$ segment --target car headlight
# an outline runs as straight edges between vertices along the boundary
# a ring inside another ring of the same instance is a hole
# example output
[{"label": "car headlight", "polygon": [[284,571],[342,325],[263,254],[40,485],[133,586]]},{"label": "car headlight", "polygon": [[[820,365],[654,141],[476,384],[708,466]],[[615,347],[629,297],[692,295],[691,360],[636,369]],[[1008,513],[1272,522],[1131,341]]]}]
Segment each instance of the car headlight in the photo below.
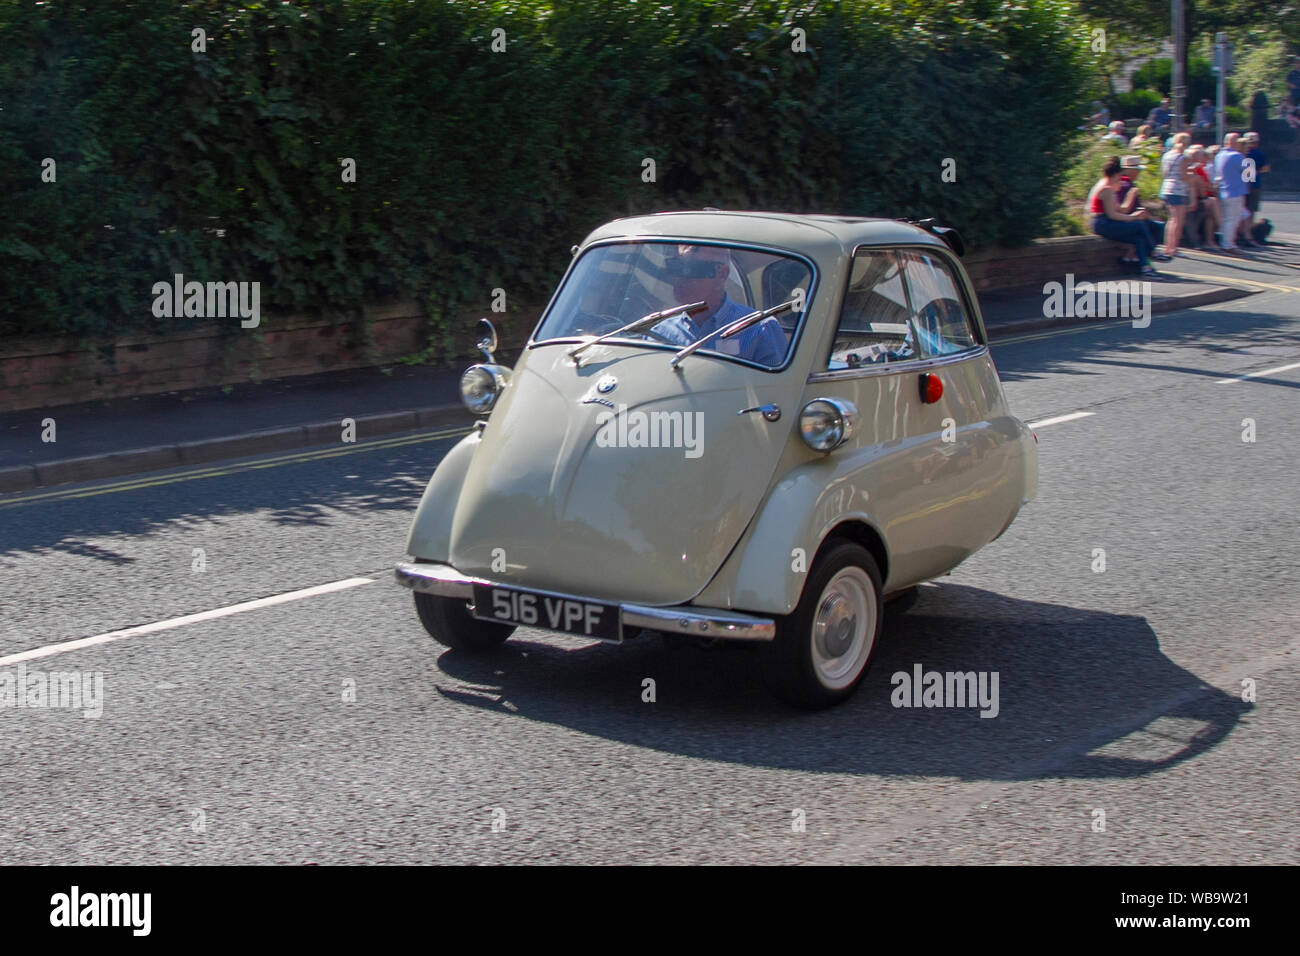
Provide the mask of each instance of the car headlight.
[{"label": "car headlight", "polygon": [[473,413],[479,415],[486,415],[491,412],[502,392],[509,382],[509,370],[501,366],[492,364],[478,364],[470,367],[463,374],[460,381],[461,398],[466,407]]},{"label": "car headlight", "polygon": [[814,451],[829,452],[852,437],[857,417],[857,408],[847,400],[818,398],[806,404],[800,414],[799,424],[801,437]]}]

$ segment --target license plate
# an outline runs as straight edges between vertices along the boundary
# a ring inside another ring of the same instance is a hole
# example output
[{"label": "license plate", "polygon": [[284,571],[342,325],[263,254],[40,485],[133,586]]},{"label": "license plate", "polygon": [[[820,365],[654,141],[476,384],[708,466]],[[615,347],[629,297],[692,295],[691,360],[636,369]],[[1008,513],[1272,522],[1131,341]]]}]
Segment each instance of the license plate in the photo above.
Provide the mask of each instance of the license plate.
[{"label": "license plate", "polygon": [[474,584],[473,589],[473,615],[479,619],[556,631],[577,636],[613,641],[621,641],[619,608],[615,605],[587,601],[550,594],[494,585]]}]

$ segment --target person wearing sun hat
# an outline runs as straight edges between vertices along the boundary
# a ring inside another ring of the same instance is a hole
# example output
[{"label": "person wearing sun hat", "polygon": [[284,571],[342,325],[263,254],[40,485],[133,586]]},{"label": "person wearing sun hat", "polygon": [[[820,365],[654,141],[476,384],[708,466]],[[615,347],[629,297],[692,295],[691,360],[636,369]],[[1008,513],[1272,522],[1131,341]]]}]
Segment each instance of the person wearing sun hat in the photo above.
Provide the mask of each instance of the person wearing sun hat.
[{"label": "person wearing sun hat", "polygon": [[[1119,185],[1116,190],[1116,197],[1121,211],[1128,214],[1135,213],[1142,205],[1136,180],[1140,172],[1147,167],[1142,162],[1142,157],[1138,155],[1126,155],[1121,158]],[[1143,220],[1154,246],[1164,242],[1165,222],[1153,219]],[[1170,257],[1162,253],[1153,253],[1150,258],[1156,261],[1170,261]]]}]

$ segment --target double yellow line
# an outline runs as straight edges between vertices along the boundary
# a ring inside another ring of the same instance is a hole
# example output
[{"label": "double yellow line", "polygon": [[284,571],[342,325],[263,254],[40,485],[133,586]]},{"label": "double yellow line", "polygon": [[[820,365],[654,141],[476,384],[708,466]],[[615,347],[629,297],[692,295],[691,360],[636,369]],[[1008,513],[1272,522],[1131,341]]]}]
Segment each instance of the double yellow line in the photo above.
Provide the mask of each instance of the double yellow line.
[{"label": "double yellow line", "polygon": [[1200,274],[1177,271],[1166,268],[1162,268],[1159,273],[1182,278],[1231,285],[1237,284],[1265,290],[1289,292],[1300,292],[1300,287],[1289,285],[1269,283],[1235,276],[1207,276]]},{"label": "double yellow line", "polygon": [[409,435],[360,443],[341,448],[329,448],[172,474],[135,478],[85,489],[74,488],[49,490],[0,500],[0,509],[38,502],[83,498],[246,472],[436,441],[466,434],[471,431],[472,427],[456,427],[415,435]]},{"label": "double yellow line", "polygon": [[[1270,283],[1238,277],[1210,276],[1161,268],[1160,274],[1182,278],[1264,290],[1296,293],[1300,291],[1300,286]],[[1058,329],[1054,329],[1003,338],[991,338],[989,344],[993,346],[1039,340],[1072,334],[1077,334],[1104,327],[1116,328],[1124,324],[1111,321],[1107,321]],[[1171,317],[1176,313],[1166,313],[1161,317]],[[1213,257],[1205,254],[1206,261],[1212,261]]]}]

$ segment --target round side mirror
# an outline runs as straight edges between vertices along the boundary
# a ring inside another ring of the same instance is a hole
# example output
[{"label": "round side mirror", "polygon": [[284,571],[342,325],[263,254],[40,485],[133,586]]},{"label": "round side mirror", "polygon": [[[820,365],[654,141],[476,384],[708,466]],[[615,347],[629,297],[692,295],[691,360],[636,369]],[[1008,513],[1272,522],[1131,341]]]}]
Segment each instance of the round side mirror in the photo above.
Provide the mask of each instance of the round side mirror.
[{"label": "round side mirror", "polygon": [[498,338],[495,328],[489,320],[482,318],[477,323],[476,331],[477,337],[476,346],[487,358],[489,362],[493,361],[493,353],[498,345]]}]

